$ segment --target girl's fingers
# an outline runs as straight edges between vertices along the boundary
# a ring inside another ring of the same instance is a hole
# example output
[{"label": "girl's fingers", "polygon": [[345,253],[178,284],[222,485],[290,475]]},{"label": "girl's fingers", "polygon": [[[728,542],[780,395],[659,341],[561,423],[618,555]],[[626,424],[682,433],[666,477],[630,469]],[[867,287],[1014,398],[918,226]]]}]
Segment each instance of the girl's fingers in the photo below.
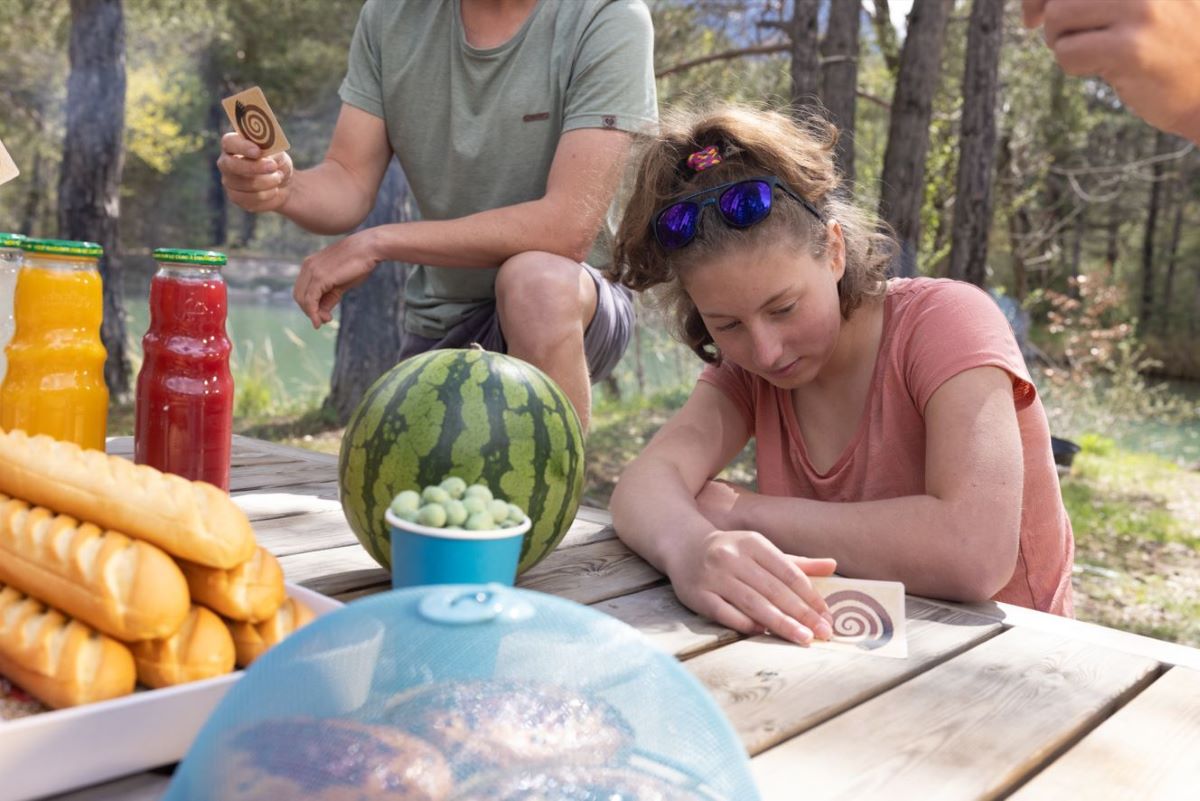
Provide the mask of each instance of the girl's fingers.
[{"label": "girl's fingers", "polygon": [[836,560],[831,558],[815,558],[796,556],[792,555],[791,559],[806,575],[823,577],[833,575],[836,570],[837,564]]},{"label": "girl's fingers", "polygon": [[777,563],[773,558],[770,565],[747,559],[739,573],[740,579],[764,598],[772,607],[801,625],[806,632],[826,640],[831,634],[829,623],[821,616],[827,609],[821,596],[813,590],[808,598],[800,591],[805,587],[812,589],[802,573],[785,558]]},{"label": "girl's fingers", "polygon": [[756,538],[750,542],[747,552],[760,567],[767,570],[783,583],[790,593],[796,595],[819,616],[828,615],[828,608],[823,598],[812,586],[804,572],[794,561],[792,557],[784,553],[764,538]]},{"label": "girl's fingers", "polygon": [[736,582],[723,593],[725,599],[756,624],[755,634],[765,630],[779,637],[801,645],[809,645],[814,637],[813,630],[781,610],[772,603],[754,586],[743,582]]}]

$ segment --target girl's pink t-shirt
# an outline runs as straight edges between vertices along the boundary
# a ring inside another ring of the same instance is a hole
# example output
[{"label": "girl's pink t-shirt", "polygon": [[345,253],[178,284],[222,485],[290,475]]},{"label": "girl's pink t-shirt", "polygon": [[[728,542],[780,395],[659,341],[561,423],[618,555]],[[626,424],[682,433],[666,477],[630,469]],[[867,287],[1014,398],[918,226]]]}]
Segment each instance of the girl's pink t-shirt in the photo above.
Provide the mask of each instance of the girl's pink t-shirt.
[{"label": "girl's pink t-shirt", "polygon": [[838,502],[866,501],[925,494],[926,431],[923,410],[935,391],[948,379],[966,370],[983,366],[996,366],[1010,373],[1023,450],[1024,480],[1018,558],[1012,578],[993,599],[1066,616],[1073,616],[1071,577],[1074,547],[1072,528],[1061,498],[1046,415],[1010,328],[998,306],[985,292],[970,284],[943,279],[918,278],[889,280],[885,304],[883,331],[869,393],[856,433],[839,459],[824,475],[810,465],[789,393],[728,362],[708,366],[699,378],[721,389],[739,408],[756,441],[758,490],[765,494]]}]

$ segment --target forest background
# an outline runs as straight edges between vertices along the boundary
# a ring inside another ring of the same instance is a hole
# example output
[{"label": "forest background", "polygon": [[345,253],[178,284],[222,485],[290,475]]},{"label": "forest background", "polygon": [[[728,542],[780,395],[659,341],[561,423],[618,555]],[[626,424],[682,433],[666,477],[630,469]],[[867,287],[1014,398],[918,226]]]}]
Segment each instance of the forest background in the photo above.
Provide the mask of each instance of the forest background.
[{"label": "forest background", "polygon": [[[878,210],[905,244],[898,272],[969,280],[991,291],[1020,334],[1055,434],[1083,446],[1061,483],[1077,538],[1076,592],[1080,618],[1200,646],[1200,472],[1200,159],[1191,143],[1156,131],[1129,114],[1103,81],[1065,77],[1036,33],[1022,30],[1015,0],[648,0],[656,28],[656,72],[662,109],[728,99],[827,114],[842,130],[839,161],[864,206]],[[312,333],[290,299],[290,284],[303,257],[334,240],[305,233],[280,217],[247,215],[226,202],[215,166],[220,134],[229,129],[219,99],[255,84],[262,87],[291,142],[299,168],[320,161],[339,109],[337,94],[361,0],[0,0],[0,135],[23,174],[0,190],[0,231],[98,241],[104,245],[106,377],[114,399],[110,434],[131,433],[131,388],[136,378],[154,247],[213,248],[230,254],[231,334],[235,341],[236,427],[241,432],[336,453],[343,423],[367,385],[396,361],[404,266],[389,264],[344,300],[337,325]],[[634,345],[596,398],[585,500],[603,506],[623,466],[685,398],[700,364],[668,336],[654,308],[642,308]],[[367,226],[414,216],[400,170],[392,167]],[[752,484],[752,446],[727,473]]]}]

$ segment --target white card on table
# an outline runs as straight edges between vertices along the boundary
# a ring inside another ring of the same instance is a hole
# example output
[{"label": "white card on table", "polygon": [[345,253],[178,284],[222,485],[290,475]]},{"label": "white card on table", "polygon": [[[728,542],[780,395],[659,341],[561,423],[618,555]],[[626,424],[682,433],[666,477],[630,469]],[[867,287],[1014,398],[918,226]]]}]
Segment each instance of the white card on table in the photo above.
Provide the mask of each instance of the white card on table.
[{"label": "white card on table", "polygon": [[833,638],[828,641],[813,640],[812,646],[843,650],[850,649],[893,658],[907,658],[907,647],[904,585],[900,582],[851,579],[833,576],[829,577],[809,577],[812,584],[826,601],[833,617]]},{"label": "white card on table", "polygon": [[263,156],[275,154],[289,149],[290,145],[267,101],[261,89],[256,86],[238,93],[222,100],[222,104],[232,125],[237,132],[259,147]]},{"label": "white card on table", "polygon": [[6,183],[20,174],[19,170],[8,152],[1,141],[0,144],[0,184]]}]

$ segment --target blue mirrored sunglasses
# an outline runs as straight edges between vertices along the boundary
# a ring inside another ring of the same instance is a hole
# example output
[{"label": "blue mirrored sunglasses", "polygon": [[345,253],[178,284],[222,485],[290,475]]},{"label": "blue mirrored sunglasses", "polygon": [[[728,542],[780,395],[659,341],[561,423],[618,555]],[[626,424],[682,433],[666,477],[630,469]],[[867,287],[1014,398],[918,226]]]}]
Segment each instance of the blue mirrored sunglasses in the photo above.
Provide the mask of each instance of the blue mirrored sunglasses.
[{"label": "blue mirrored sunglasses", "polygon": [[762,221],[769,215],[773,203],[774,189],[778,188],[806,209],[819,221],[825,222],[821,212],[774,176],[760,176],[718,185],[686,196],[659,211],[655,216],[653,228],[658,243],[666,250],[676,250],[689,244],[697,234],[701,215],[705,207],[713,205],[727,225],[737,228],[747,228]]}]

